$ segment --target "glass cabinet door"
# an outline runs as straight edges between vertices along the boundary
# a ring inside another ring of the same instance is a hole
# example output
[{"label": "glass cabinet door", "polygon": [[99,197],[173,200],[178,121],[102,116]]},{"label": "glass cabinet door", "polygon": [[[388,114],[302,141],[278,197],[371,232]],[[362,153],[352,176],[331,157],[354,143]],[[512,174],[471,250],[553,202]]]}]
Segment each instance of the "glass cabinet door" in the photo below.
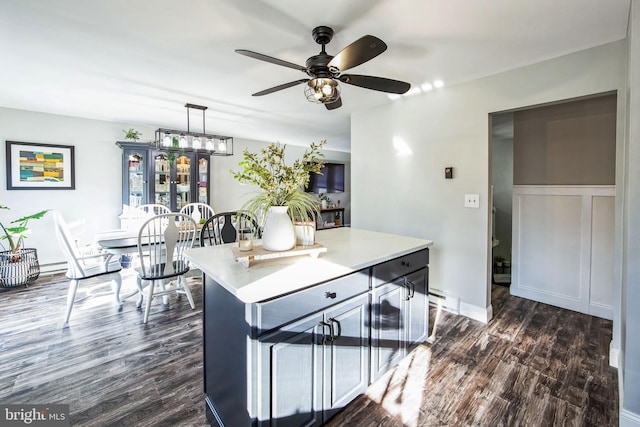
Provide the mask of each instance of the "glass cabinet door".
[{"label": "glass cabinet door", "polygon": [[176,185],[176,210],[180,210],[186,204],[193,202],[191,175],[191,158],[185,155],[183,155],[176,158],[176,177],[175,181]]},{"label": "glass cabinet door", "polygon": [[198,202],[202,203],[209,204],[209,184],[208,180],[209,174],[209,156],[199,155],[198,158],[198,181],[197,185],[198,197]]},{"label": "glass cabinet door", "polygon": [[126,154],[127,162],[127,170],[125,180],[125,184],[128,187],[126,192],[128,195],[128,199],[123,201],[123,203],[131,207],[136,207],[146,202],[146,183],[147,183],[145,175],[146,167],[145,160],[146,156],[144,152],[139,152],[131,150],[128,150]]},{"label": "glass cabinet door", "polygon": [[154,203],[164,205],[171,209],[171,171],[168,157],[166,153],[156,153],[154,156],[154,190],[155,198]]}]

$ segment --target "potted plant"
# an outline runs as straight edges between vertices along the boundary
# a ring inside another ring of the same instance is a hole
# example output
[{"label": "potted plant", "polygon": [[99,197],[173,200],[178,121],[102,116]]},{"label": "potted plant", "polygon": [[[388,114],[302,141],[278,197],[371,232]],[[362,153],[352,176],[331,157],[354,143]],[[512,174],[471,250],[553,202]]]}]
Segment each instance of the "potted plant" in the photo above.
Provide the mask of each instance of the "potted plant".
[{"label": "potted plant", "polygon": [[[36,249],[32,248],[22,249],[22,244],[24,240],[32,232],[27,226],[29,221],[42,218],[49,210],[44,210],[37,213],[19,218],[10,222],[16,226],[8,227],[0,223],[3,233],[0,237],[0,244],[4,250],[0,254],[0,287],[8,287],[24,285],[34,282],[39,276],[40,271]],[[6,206],[0,205],[0,209],[10,209]],[[7,240],[8,248],[1,242]]]},{"label": "potted plant", "polygon": [[310,222],[319,214],[318,201],[312,194],[302,191],[309,185],[310,173],[319,173],[323,164],[321,159],[325,155],[319,151],[326,143],[326,139],[318,143],[311,143],[310,149],[305,151],[302,159],[297,159],[290,166],[285,163],[285,153],[286,145],[278,143],[272,143],[257,154],[244,150],[243,159],[239,164],[243,170],[235,172],[230,171],[239,182],[257,185],[261,190],[258,194],[247,202],[243,207],[257,218],[260,224],[264,224],[263,237],[263,246],[265,250],[284,251],[293,248],[296,243],[296,236],[292,221]]},{"label": "potted plant", "polygon": [[329,197],[325,194],[327,193],[320,193],[319,197],[321,204],[321,208],[323,209],[327,209],[331,201]]},{"label": "potted plant", "polygon": [[140,138],[142,134],[138,131],[133,129],[133,128],[128,129],[130,130],[122,130],[125,134],[125,139],[128,140],[132,140],[136,143]]}]

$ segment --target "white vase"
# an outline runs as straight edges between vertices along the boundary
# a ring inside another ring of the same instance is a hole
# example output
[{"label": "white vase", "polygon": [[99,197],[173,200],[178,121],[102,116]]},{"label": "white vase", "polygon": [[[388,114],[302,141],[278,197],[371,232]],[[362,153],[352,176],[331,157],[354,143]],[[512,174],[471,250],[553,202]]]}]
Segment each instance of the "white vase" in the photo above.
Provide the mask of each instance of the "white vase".
[{"label": "white vase", "polygon": [[288,206],[273,206],[268,208],[262,239],[263,248],[270,251],[284,251],[292,249],[296,243],[296,236],[293,224],[287,212]]}]

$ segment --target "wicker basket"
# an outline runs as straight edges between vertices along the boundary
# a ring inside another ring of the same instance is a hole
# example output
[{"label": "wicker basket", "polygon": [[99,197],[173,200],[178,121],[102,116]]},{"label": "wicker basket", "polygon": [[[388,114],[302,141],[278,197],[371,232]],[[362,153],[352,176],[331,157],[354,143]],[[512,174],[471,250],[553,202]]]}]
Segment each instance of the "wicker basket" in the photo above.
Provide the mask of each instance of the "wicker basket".
[{"label": "wicker basket", "polygon": [[12,287],[30,284],[34,282],[39,276],[40,272],[40,268],[36,249],[22,249],[15,253],[9,251],[4,251],[0,252],[0,287]]}]

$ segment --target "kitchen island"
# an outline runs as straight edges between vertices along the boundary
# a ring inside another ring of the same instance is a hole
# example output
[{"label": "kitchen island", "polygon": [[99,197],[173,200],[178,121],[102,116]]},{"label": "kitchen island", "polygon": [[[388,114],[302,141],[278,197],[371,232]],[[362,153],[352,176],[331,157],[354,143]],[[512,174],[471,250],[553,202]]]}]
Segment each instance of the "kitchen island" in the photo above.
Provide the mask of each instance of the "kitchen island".
[{"label": "kitchen island", "polygon": [[394,366],[428,336],[428,263],[431,241],[349,228],[318,231],[315,241],[328,249],[317,258],[302,256],[254,262],[248,268],[236,262],[231,248],[234,244],[192,249],[187,253],[190,261],[203,272],[204,371],[207,419],[214,426],[319,426],[364,391],[370,383]]}]

